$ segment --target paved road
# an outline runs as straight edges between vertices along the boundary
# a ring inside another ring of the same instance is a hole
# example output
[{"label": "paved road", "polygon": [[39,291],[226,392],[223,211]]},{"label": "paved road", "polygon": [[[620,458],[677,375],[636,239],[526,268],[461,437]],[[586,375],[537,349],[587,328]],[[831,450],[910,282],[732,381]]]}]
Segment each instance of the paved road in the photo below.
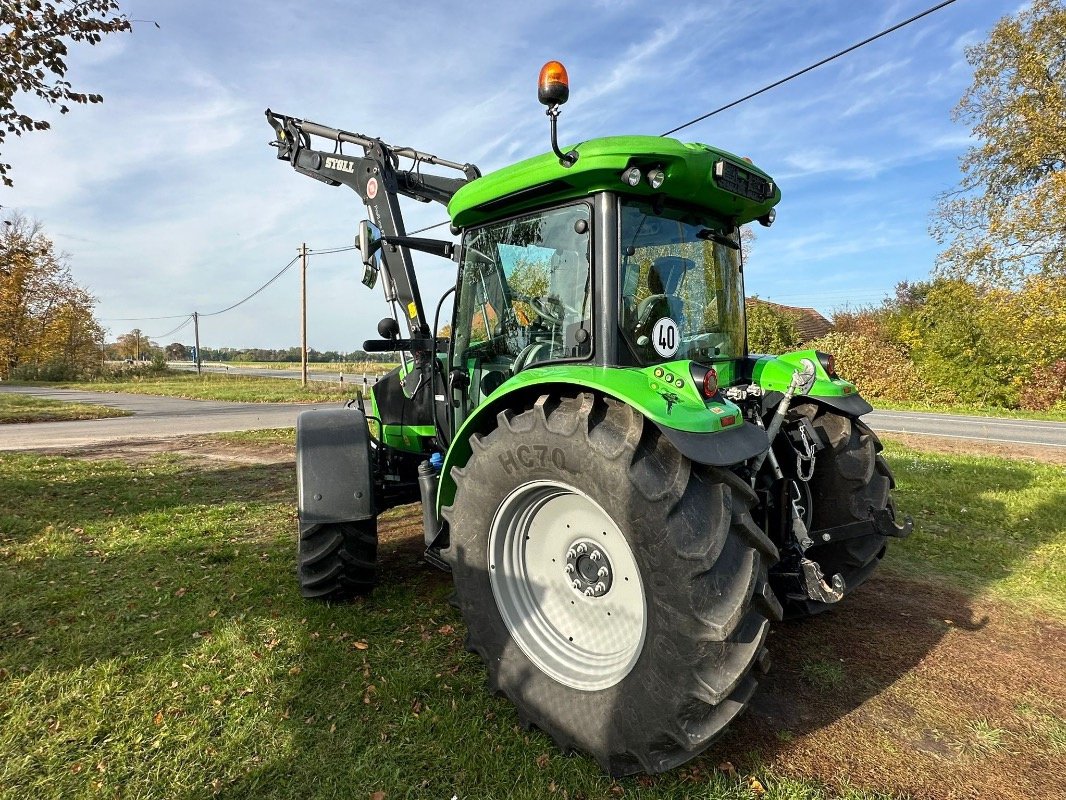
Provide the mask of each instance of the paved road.
[{"label": "paved road", "polygon": [[[161,438],[192,434],[285,427],[293,427],[298,412],[317,406],[300,404],[256,404],[204,401],[142,395],[90,392],[32,387],[13,387],[0,385],[0,392],[25,393],[64,401],[96,403],[130,411],[131,417],[84,421],[0,425],[0,449],[21,449],[83,445],[112,440],[143,438]],[[1066,423],[910,412],[874,411],[864,418],[876,431],[993,442],[1066,448]]]},{"label": "paved road", "polygon": [[864,420],[878,432],[897,433],[970,440],[981,440],[999,443],[1036,445],[1066,449],[1066,423],[929,413],[889,411],[875,411],[865,416]]},{"label": "paved road", "polygon": [[90,392],[32,387],[13,387],[0,385],[0,391],[27,394],[63,401],[101,404],[131,412],[134,416],[84,421],[67,421],[0,425],[0,450],[15,450],[39,448],[76,446],[129,439],[165,438],[193,434],[289,427],[294,427],[298,412],[320,406],[303,404],[263,404],[218,402],[131,394]]}]

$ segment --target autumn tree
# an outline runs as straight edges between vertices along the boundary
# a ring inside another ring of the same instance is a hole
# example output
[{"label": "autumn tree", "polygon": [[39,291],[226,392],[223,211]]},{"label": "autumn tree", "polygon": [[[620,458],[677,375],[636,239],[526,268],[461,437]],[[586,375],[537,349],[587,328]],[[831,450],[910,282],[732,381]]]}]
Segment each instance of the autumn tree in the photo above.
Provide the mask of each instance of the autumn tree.
[{"label": "autumn tree", "polygon": [[17,368],[32,368],[38,378],[45,373],[65,377],[92,369],[99,363],[103,332],[93,315],[94,299],[87,290],[74,282],[64,258],[56,253],[52,242],[44,233],[40,223],[14,213],[0,224],[0,377],[8,378]]},{"label": "autumn tree", "polygon": [[[24,132],[46,130],[50,127],[49,121],[26,113],[26,99],[36,98],[49,106],[57,106],[61,115],[69,112],[71,104],[101,103],[103,98],[98,94],[76,92],[66,79],[68,43],[98,44],[105,34],[130,30],[130,21],[120,12],[116,0],[3,0],[0,4],[0,149],[4,144],[8,133],[21,136]],[[7,173],[12,165],[0,162],[0,178],[6,186],[13,185]],[[16,99],[21,110],[16,109]]]},{"label": "autumn tree", "polygon": [[138,327],[118,337],[116,347],[120,355],[124,358],[136,360],[140,360],[154,349],[158,348],[157,344],[153,343]]},{"label": "autumn tree", "polygon": [[937,268],[939,275],[968,279],[986,286],[1019,287],[1031,273],[1051,278],[1066,274],[1066,4],[1061,0],[1034,0],[1027,9],[998,21],[985,42],[967,48],[965,57],[975,69],[973,81],[954,111],[954,117],[969,122],[977,142],[961,159],[962,180],[957,189],[941,196],[931,231],[939,244],[947,246],[939,256]]}]

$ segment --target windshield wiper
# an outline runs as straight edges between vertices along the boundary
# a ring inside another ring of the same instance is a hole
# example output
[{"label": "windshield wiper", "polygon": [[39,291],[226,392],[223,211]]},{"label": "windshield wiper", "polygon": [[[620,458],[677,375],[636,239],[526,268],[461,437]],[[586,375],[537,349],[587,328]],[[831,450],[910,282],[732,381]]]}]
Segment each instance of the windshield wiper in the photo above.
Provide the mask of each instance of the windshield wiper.
[{"label": "windshield wiper", "polygon": [[731,238],[713,229],[708,228],[702,230],[697,233],[698,238],[706,240],[710,240],[734,250],[739,250],[740,246],[738,242]]}]

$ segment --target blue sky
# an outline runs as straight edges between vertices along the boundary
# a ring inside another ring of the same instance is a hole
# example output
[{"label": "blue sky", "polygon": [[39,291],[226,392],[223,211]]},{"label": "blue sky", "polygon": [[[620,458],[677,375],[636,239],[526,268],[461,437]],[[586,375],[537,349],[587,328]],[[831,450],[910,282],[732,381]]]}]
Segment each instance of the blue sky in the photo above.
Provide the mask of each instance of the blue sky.
[{"label": "blue sky", "polygon": [[[8,141],[2,156],[14,165],[15,189],[0,189],[0,204],[39,219],[69,259],[76,278],[99,297],[98,313],[115,337],[135,326],[156,337],[181,321],[115,319],[213,312],[243,298],[290,261],[302,241],[318,250],[349,244],[365,211],[354,192],[309,180],[274,158],[265,107],[491,169],[548,150],[548,124],[536,97],[536,75],[545,60],[561,59],[570,71],[571,95],[560,121],[563,142],[614,134],[656,134],[735,99],[927,8],[933,0],[857,3],[852,0],[659,2],[491,3],[238,0],[127,0],[121,5],[131,18],[155,20],[93,48],[72,49],[68,76],[76,89],[103,93],[104,104],[51,115],[53,130]],[[747,292],[778,302],[832,310],[879,301],[899,281],[926,278],[937,250],[927,231],[935,196],[958,180],[958,159],[969,143],[969,129],[949,116],[972,76],[963,49],[983,39],[994,22],[1022,5],[986,0],[962,0],[838,61],[677,134],[748,156],[775,178],[784,193],[773,228],[758,228],[746,271]],[[309,346],[321,350],[358,348],[387,310],[380,290],[361,287],[357,252],[312,256],[309,269]],[[202,320],[203,345],[285,347],[299,342],[299,271],[293,269],[255,299],[230,313]],[[454,280],[454,263],[416,254],[424,298],[435,300]],[[409,204],[409,230],[446,219],[440,205]],[[161,342],[192,340],[190,327]]]}]

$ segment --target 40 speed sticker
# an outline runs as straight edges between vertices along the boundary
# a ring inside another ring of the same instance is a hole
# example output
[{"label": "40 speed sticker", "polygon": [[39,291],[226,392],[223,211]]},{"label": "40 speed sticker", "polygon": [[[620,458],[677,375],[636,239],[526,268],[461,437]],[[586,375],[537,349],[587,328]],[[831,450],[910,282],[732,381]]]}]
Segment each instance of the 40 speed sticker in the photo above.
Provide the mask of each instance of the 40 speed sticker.
[{"label": "40 speed sticker", "polygon": [[655,350],[661,357],[672,357],[680,347],[678,325],[672,318],[667,317],[657,320],[652,329],[652,343]]}]

